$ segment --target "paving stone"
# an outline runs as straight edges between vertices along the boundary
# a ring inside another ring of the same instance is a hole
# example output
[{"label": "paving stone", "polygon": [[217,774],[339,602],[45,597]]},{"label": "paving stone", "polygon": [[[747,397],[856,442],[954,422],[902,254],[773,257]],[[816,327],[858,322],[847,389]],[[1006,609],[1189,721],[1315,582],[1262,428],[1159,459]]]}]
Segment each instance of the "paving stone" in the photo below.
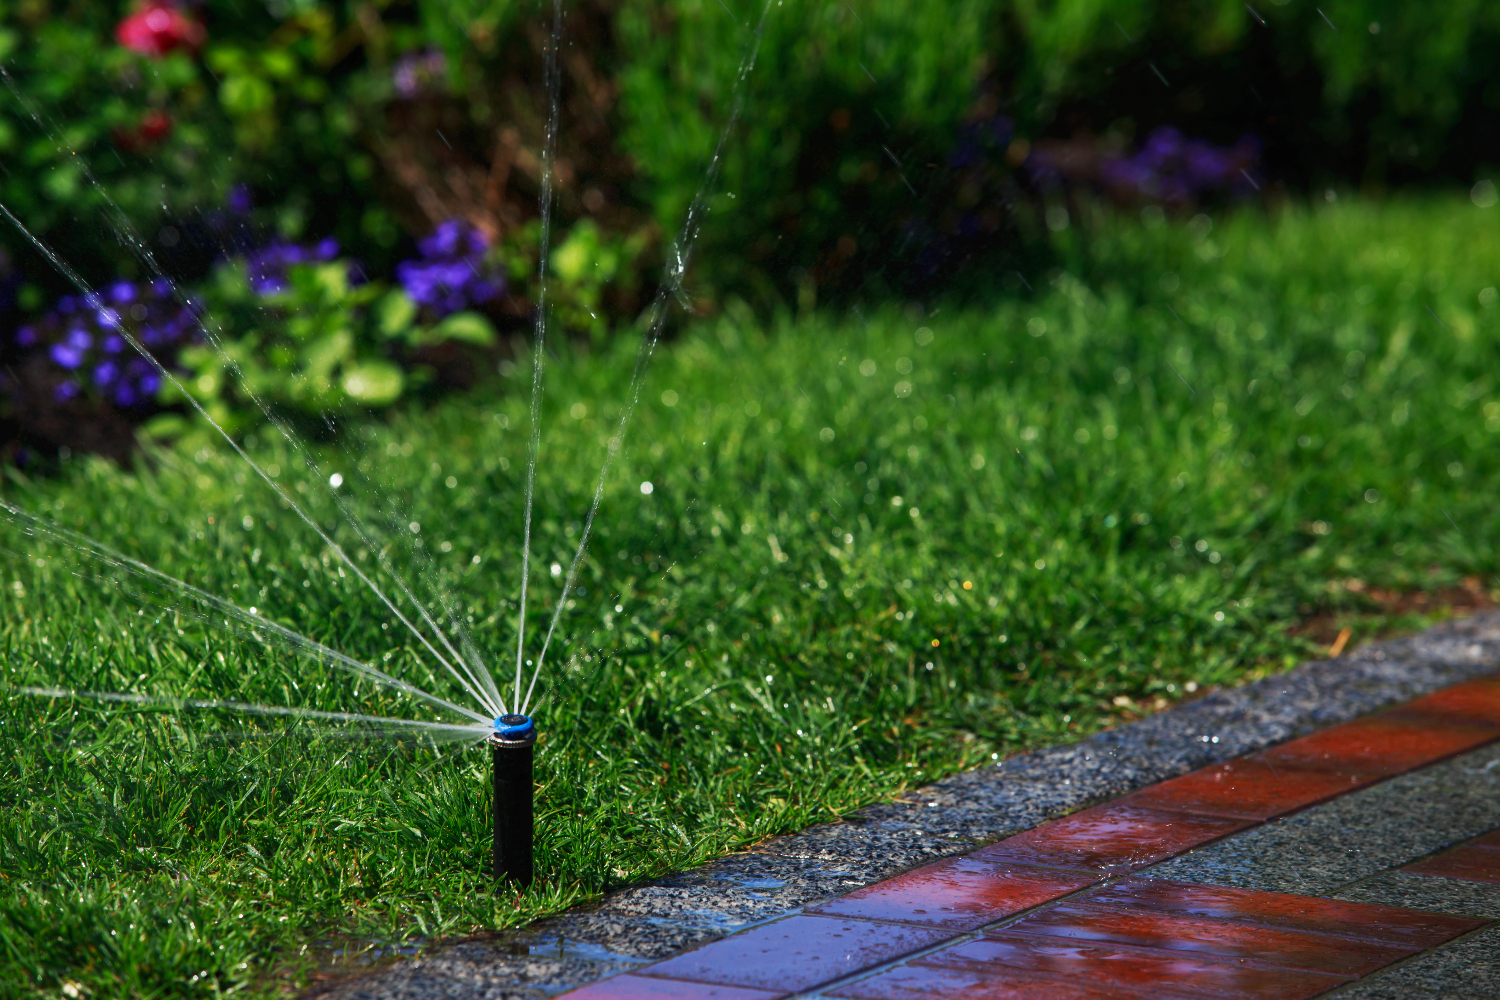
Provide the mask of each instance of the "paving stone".
[{"label": "paving stone", "polygon": [[1500,746],[1491,746],[1409,773],[1250,830],[1153,867],[1151,875],[1181,881],[1311,895],[1328,895],[1345,885],[1443,849],[1500,825]]},{"label": "paving stone", "polygon": [[1330,1000],[1472,1000],[1493,1000],[1500,995],[1500,927],[1492,927],[1433,952],[1417,957],[1374,976],[1357,982],[1331,995]]},{"label": "paving stone", "polygon": [[1106,873],[1131,871],[1159,861],[1196,846],[1236,832],[1250,825],[1250,821],[1235,818],[1171,812],[1142,808],[1123,800],[1103,804],[1047,823],[977,851],[972,856],[978,859],[1011,863],[1081,868]]},{"label": "paving stone", "polygon": [[1430,907],[1409,907],[1399,903],[1383,905],[1377,900],[1353,901],[1191,884],[1146,877],[1132,877],[1077,896],[1081,902],[1232,921],[1240,924],[1335,935],[1396,945],[1415,951],[1435,946],[1483,925],[1481,920],[1427,912]]},{"label": "paving stone", "polygon": [[1374,781],[1369,775],[1332,768],[1308,769],[1279,765],[1253,756],[1240,758],[1196,770],[1131,794],[1120,800],[1152,808],[1260,820],[1271,819],[1346,793]]},{"label": "paving stone", "polygon": [[778,1000],[785,993],[624,974],[581,988],[570,995],[576,1000]]},{"label": "paving stone", "polygon": [[1413,875],[1398,871],[1382,874],[1341,889],[1334,896],[1339,899],[1442,913],[1494,919],[1500,919],[1500,886],[1479,882]]},{"label": "paving stone", "polygon": [[833,899],[809,911],[823,914],[887,920],[966,931],[988,924],[1076,891],[1100,880],[1101,875],[989,863],[956,857]]},{"label": "paving stone", "polygon": [[1405,866],[1404,871],[1414,874],[1485,882],[1500,885],[1500,835],[1490,834],[1465,843],[1428,859]]},{"label": "paving stone", "polygon": [[1095,905],[1072,901],[1050,906],[1020,918],[997,933],[1005,936],[1028,935],[1086,943],[1104,943],[1188,954],[1196,958],[1246,962],[1344,977],[1359,977],[1421,950],[1407,945],[1355,940],[1332,935],[1254,925],[1175,914]]},{"label": "paving stone", "polygon": [[1466,721],[1500,726],[1500,679],[1484,678],[1453,686],[1412,701],[1405,707],[1418,711],[1443,714]]},{"label": "paving stone", "polygon": [[1291,1000],[1318,995],[1349,980],[1344,977],[1303,970],[1251,965],[1240,961],[1214,960],[1213,956],[1185,955],[1099,943],[1037,938],[1001,933],[942,950],[920,959],[917,964],[986,971],[999,979],[1015,972],[1058,975],[1072,982],[1103,982],[1115,987],[1128,987],[1154,997],[1163,991],[1187,995],[1240,1000]]},{"label": "paving stone", "polygon": [[544,1000],[566,990],[600,980],[634,967],[628,963],[582,959],[553,959],[515,955],[492,945],[465,944],[446,948],[438,955],[407,960],[389,968],[313,987],[305,996],[326,1000],[430,1000],[473,997],[488,1000]]},{"label": "paving stone", "polygon": [[1159,989],[1146,994],[1130,987],[1081,982],[1067,978],[1015,972],[997,976],[993,970],[977,968],[952,968],[919,964],[899,966],[881,974],[830,990],[826,995],[853,1000],[1143,1000],[1148,996],[1153,1000],[1184,1000],[1190,995]]},{"label": "paving stone", "polygon": [[1398,709],[1330,727],[1261,752],[1254,757],[1275,767],[1283,765],[1298,768],[1329,768],[1341,773],[1351,772],[1381,778],[1399,774],[1495,741],[1500,734],[1496,727],[1449,716]]},{"label": "paving stone", "polygon": [[953,936],[952,932],[930,928],[824,916],[798,915],[753,928],[642,969],[642,974],[749,987],[786,993],[802,991],[828,983],[940,942]]}]

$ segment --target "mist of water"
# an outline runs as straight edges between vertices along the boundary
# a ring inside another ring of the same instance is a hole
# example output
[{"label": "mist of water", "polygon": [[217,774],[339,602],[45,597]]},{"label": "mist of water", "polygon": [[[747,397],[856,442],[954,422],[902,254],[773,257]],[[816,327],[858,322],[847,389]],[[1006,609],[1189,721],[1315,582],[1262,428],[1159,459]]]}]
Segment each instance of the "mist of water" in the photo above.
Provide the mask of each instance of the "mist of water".
[{"label": "mist of water", "polygon": [[[582,532],[528,682],[523,691],[535,479],[541,444],[541,406],[546,353],[547,305],[555,151],[558,132],[560,80],[558,52],[562,36],[562,1],[553,0],[552,25],[545,57],[545,87],[549,103],[542,155],[538,287],[534,334],[527,465],[525,475],[520,594],[516,630],[516,671],[513,697],[506,701],[439,578],[425,565],[424,581],[434,590],[463,651],[459,651],[396,567],[350,501],[333,486],[299,435],[246,383],[214,317],[200,314],[197,326],[246,395],[330,496],[352,533],[373,554],[396,590],[394,598],[369,576],[291,494],[219,424],[173,372],[152,355],[68,262],[36,235],[2,202],[0,212],[79,292],[90,307],[168,382],[237,455],[416,639],[423,651],[487,713],[487,717],[420,689],[75,532],[46,521],[9,503],[0,503],[6,517],[99,562],[175,591],[254,631],[257,636],[488,725],[501,714],[527,711],[588,545],[610,470],[623,445],[639,401],[640,387],[673,302],[683,298],[682,285],[730,136],[743,108],[745,84],[753,69],[772,3],[766,0],[739,64],[728,115],[706,167],[704,177],[668,253],[666,275],[651,304],[626,393],[626,401],[600,467]],[[178,301],[186,302],[185,292],[167,276],[130,221],[93,174],[85,158],[70,150],[85,179],[100,197],[111,229],[151,276],[167,281]],[[64,150],[67,141],[26,96],[2,66],[0,77],[37,126]],[[372,482],[395,525],[401,523],[402,507]],[[425,564],[431,560],[417,539],[411,550]],[[412,617],[402,612],[397,597],[411,606]],[[271,715],[294,711],[258,706]]]}]

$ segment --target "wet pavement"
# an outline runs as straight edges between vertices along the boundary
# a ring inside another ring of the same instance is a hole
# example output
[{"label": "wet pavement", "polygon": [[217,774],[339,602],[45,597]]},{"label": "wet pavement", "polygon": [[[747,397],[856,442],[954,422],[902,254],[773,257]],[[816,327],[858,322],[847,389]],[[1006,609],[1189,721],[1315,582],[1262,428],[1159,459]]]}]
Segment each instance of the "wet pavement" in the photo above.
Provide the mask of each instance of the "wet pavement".
[{"label": "wet pavement", "polygon": [[1500,670],[1500,615],[1489,613],[1190,703],[1121,729],[946,780],[845,822],[815,828],[685,874],[615,893],[596,906],[556,917],[500,943],[457,947],[318,991],[329,1000],[552,996],[573,989],[578,1000],[626,998],[761,1000],[798,995],[877,998],[935,993],[968,997],[1500,997],[1500,679],[1479,679]]}]

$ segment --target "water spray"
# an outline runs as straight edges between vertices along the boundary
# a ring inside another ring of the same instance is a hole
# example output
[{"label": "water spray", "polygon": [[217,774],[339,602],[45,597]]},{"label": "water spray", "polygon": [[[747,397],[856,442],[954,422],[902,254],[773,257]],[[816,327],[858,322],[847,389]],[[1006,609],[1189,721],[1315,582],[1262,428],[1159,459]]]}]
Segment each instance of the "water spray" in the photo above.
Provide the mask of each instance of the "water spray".
[{"label": "water spray", "polygon": [[533,719],[521,714],[506,714],[494,719],[494,732],[489,740],[493,753],[493,872],[496,882],[513,881],[521,888],[528,888],[533,878],[533,749],[537,734]]}]

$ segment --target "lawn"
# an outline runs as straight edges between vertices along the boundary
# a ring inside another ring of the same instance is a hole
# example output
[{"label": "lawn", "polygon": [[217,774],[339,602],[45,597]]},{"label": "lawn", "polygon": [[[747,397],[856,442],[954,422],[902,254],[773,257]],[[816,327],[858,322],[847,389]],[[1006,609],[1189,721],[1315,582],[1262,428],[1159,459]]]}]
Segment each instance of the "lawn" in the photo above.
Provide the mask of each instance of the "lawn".
[{"label": "lawn", "polygon": [[[1317,650],[1288,629],[1318,613],[1365,633],[1421,623],[1385,617],[1370,591],[1432,591],[1495,575],[1500,251],[1493,213],[1452,198],[1229,214],[1214,224],[1107,219],[1064,234],[1057,270],[985,302],[758,321],[731,303],[658,350],[641,389],[641,404],[605,489],[594,538],[539,688],[538,884],[524,896],[488,883],[488,755],[243,713],[23,696],[16,686],[64,687],[428,718],[406,698],[206,619],[203,609],[10,525],[0,525],[0,645],[8,691],[0,702],[0,996],[207,996],[247,983],[250,996],[284,988],[338,950],[502,929],[1029,747],[1074,738],[1203,690],[1282,669]],[[3,497],[432,691],[462,697],[417,658],[414,641],[231,452],[162,453],[131,471],[75,457],[47,476],[8,471]],[[367,523],[419,591],[446,590],[492,668],[513,671],[529,372],[523,365],[470,395],[359,427],[313,449]],[[561,352],[548,367],[530,621],[544,623],[578,535],[629,381],[635,344],[622,336],[614,353]],[[249,448],[366,567],[379,556],[351,534],[324,486],[263,431]]]}]

